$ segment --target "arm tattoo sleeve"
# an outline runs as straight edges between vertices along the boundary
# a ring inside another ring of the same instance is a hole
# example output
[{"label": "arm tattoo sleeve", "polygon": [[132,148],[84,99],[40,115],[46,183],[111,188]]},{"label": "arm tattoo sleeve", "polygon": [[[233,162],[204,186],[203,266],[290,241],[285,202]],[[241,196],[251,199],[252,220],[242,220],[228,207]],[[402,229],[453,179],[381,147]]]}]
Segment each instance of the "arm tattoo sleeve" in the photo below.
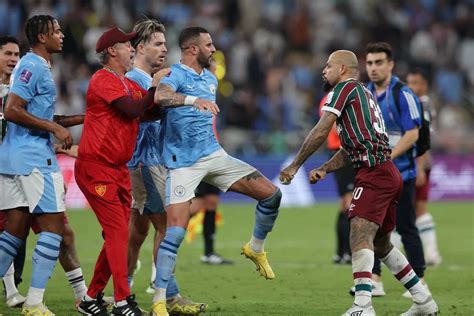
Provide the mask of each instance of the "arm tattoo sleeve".
[{"label": "arm tattoo sleeve", "polygon": [[64,127],[69,127],[77,125],[83,124],[84,120],[84,115],[74,115],[70,116],[62,115],[54,115],[53,121],[60,125]]},{"label": "arm tattoo sleeve", "polygon": [[294,160],[294,163],[299,166],[300,166],[321,146],[327,137],[329,132],[333,125],[336,119],[336,115],[329,112],[325,112],[317,124],[310,132],[304,141],[297,155]]},{"label": "arm tattoo sleeve", "polygon": [[172,87],[166,84],[159,84],[159,85],[156,91],[158,98],[158,103],[163,107],[171,107],[182,106],[184,105],[185,95],[181,94],[175,92]]},{"label": "arm tattoo sleeve", "polygon": [[320,169],[324,170],[328,173],[336,171],[342,168],[351,163],[350,157],[349,156],[346,150],[342,148],[340,148],[338,152],[328,161],[321,166]]}]

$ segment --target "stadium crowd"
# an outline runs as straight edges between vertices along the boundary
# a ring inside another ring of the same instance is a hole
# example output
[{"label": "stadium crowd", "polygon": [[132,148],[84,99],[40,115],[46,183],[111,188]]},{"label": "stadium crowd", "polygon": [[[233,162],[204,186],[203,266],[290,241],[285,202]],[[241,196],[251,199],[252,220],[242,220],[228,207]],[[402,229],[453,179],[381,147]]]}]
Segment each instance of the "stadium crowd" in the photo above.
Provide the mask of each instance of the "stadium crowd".
[{"label": "stadium crowd", "polygon": [[[30,15],[48,13],[58,18],[65,34],[63,54],[55,56],[53,74],[59,86],[57,110],[65,114],[84,113],[85,94],[91,74],[99,67],[94,49],[98,36],[110,26],[118,25],[127,32],[142,15],[159,19],[166,25],[169,48],[167,64],[179,61],[179,50],[176,44],[179,30],[188,25],[203,25],[213,34],[216,46],[224,55],[216,54],[220,68],[220,87],[218,103],[222,111],[218,118],[222,144],[232,154],[270,154],[283,155],[293,151],[319,117],[317,105],[322,97],[320,70],[328,53],[336,48],[352,49],[363,64],[365,44],[382,40],[390,43],[397,53],[395,73],[403,79],[410,66],[417,65],[430,73],[433,88],[431,92],[437,116],[433,125],[437,132],[433,140],[433,150],[447,152],[473,152],[474,147],[472,143],[474,107],[474,62],[471,57],[474,53],[474,29],[469,26],[474,14],[473,1],[426,0],[381,2],[366,0],[351,1],[227,0],[189,1],[179,0],[155,1],[147,0],[127,1],[121,0],[15,1],[1,0],[0,5],[0,34],[9,34],[20,38],[25,46],[23,23]],[[78,140],[82,127],[76,127],[72,134]],[[368,79],[361,64],[362,78]]]}]

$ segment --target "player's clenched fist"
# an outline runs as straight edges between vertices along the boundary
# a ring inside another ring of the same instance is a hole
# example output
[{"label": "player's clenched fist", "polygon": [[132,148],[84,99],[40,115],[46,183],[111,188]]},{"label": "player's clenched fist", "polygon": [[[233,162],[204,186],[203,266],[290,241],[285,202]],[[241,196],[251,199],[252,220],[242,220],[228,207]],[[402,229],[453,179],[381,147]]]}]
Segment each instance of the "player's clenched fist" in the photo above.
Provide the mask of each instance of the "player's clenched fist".
[{"label": "player's clenched fist", "polygon": [[298,167],[291,165],[285,168],[280,172],[279,179],[280,182],[285,185],[289,185],[294,177],[298,170]]},{"label": "player's clenched fist", "polygon": [[323,180],[325,177],[327,173],[326,171],[319,169],[314,169],[310,171],[309,175],[310,183],[315,184],[313,183],[317,183],[319,180]]},{"label": "player's clenched fist", "polygon": [[53,132],[54,136],[59,140],[62,145],[62,148],[66,150],[71,148],[73,141],[72,136],[68,129],[64,128],[58,124],[57,125]]}]

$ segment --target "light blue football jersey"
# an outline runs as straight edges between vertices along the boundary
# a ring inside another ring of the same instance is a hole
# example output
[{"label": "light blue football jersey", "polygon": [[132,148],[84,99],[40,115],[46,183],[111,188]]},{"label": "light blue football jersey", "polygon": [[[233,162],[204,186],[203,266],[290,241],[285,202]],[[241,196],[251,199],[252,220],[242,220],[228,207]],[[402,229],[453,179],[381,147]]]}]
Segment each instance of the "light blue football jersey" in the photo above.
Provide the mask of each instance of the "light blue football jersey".
[{"label": "light blue football jersey", "polygon": [[[141,122],[137,139],[137,143],[132,157],[128,165],[129,168],[136,168],[140,163],[146,166],[151,166],[160,164],[160,156],[157,148],[160,126],[160,120],[150,122]],[[138,68],[133,68],[132,70],[126,73],[126,77],[134,81],[145,90],[148,90],[151,86],[152,82],[152,78],[149,74]]]},{"label": "light blue football jersey", "polygon": [[[42,173],[47,173],[59,171],[59,169],[53,145],[53,135],[46,131],[29,129],[16,124],[12,122],[8,122],[8,130],[2,144],[0,146],[0,173],[12,175],[29,175],[34,168],[38,168]],[[33,115],[39,118],[52,121],[54,114],[56,98],[56,88],[48,62],[37,54],[30,52],[23,57],[16,66],[12,74],[10,82],[10,93],[15,94],[27,102],[26,110]]]},{"label": "light blue football jersey", "polygon": [[[197,160],[211,154],[221,148],[215,137],[212,124],[213,116],[211,112],[205,111],[201,111],[194,107],[190,106],[182,106],[180,107],[169,107],[164,110],[164,115],[161,122],[162,126],[160,132],[160,141],[159,145],[161,154],[162,161],[167,168],[174,169],[193,165]],[[160,81],[160,84],[165,84],[170,86],[178,93],[189,96],[193,96],[215,102],[218,82],[217,79],[209,70],[205,69],[199,74],[195,72],[192,68],[182,64],[175,64],[171,66],[171,72]]]}]

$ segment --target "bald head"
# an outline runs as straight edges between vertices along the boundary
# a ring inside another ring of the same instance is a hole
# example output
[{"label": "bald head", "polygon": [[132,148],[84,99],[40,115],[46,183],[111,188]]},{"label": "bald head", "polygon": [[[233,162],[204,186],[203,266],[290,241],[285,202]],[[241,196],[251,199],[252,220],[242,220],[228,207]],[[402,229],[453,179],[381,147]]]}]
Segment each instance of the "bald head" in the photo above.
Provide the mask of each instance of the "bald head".
[{"label": "bald head", "polygon": [[353,52],[346,50],[339,50],[332,53],[329,57],[325,67],[323,71],[324,87],[328,91],[338,83],[346,80],[350,78],[357,78],[358,74],[358,61],[356,56]]},{"label": "bald head", "polygon": [[348,71],[358,72],[358,61],[356,56],[352,51],[346,50],[339,50],[334,52],[329,56],[329,61],[333,63],[334,64],[341,65],[345,65],[348,69]]}]

